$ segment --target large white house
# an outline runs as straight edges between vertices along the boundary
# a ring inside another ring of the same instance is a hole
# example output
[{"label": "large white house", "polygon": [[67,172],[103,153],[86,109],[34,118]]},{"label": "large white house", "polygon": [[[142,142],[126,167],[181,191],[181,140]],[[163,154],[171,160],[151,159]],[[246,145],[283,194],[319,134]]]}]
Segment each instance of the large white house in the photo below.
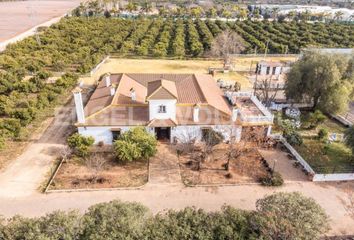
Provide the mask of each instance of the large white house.
[{"label": "large white house", "polygon": [[76,108],[78,132],[85,136],[94,136],[96,143],[102,142],[109,145],[123,132],[132,127],[143,126],[150,132],[156,134],[157,139],[175,141],[183,141],[187,138],[201,139],[203,129],[211,128],[223,134],[226,140],[231,136],[238,140],[240,140],[245,129],[259,126],[264,128],[264,134],[269,134],[273,120],[272,114],[250,93],[234,92],[222,92],[211,75],[201,74],[135,74],[130,73],[108,74],[104,75],[84,108],[80,88],[73,90]]}]

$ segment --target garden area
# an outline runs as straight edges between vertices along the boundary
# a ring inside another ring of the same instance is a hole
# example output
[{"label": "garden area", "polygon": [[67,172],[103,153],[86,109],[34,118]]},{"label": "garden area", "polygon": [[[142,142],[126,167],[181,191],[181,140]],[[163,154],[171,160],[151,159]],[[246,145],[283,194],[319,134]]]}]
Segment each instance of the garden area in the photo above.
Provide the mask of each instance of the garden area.
[{"label": "garden area", "polygon": [[68,147],[63,150],[61,154],[62,162],[50,183],[49,190],[80,189],[114,188],[141,187],[148,181],[148,159],[156,153],[156,140],[154,136],[148,133],[142,128],[135,128],[122,134],[114,143],[113,147],[100,144],[93,146],[94,140],[92,137],[86,137],[76,133],[68,138]]},{"label": "garden area", "polygon": [[350,145],[347,144],[348,138],[346,135],[350,130],[342,125],[338,122],[328,117],[318,110],[312,112],[302,111],[300,119],[294,119],[283,113],[277,116],[276,124],[278,129],[282,129],[283,135],[287,140],[310,166],[315,172],[320,174],[339,173],[350,173],[354,172],[354,157]]},{"label": "garden area", "polygon": [[260,183],[267,186],[278,186],[283,184],[282,176],[274,170],[258,151],[267,141],[265,138],[259,145],[255,139],[255,135],[249,134],[250,137],[237,143],[232,141],[223,142],[222,135],[212,130],[204,131],[203,141],[199,143],[192,141],[177,144],[176,149],[180,166],[182,179],[186,185],[206,185],[239,184]]}]

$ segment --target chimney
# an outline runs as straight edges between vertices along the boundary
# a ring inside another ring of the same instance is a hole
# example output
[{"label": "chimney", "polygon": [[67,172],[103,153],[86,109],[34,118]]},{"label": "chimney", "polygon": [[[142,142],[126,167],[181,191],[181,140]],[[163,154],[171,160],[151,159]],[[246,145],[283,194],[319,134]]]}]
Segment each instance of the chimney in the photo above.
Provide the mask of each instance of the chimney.
[{"label": "chimney", "polygon": [[111,86],[111,82],[110,73],[107,73],[104,78],[105,80],[106,87],[107,87]]},{"label": "chimney", "polygon": [[114,84],[112,84],[110,88],[110,95],[113,96],[115,95],[116,89],[116,85]]},{"label": "chimney", "polygon": [[195,122],[199,122],[199,117],[200,105],[198,104],[196,104],[193,109],[193,121]]},{"label": "chimney", "polygon": [[82,97],[82,93],[81,95],[82,89],[78,87],[73,90],[73,92],[75,105],[77,118],[78,123],[85,123],[85,116],[84,111]]},{"label": "chimney", "polygon": [[232,120],[234,123],[237,119],[239,110],[235,107],[233,107],[232,112]]},{"label": "chimney", "polygon": [[136,101],[136,93],[134,89],[135,88],[131,88],[130,91],[131,99],[132,101]]}]

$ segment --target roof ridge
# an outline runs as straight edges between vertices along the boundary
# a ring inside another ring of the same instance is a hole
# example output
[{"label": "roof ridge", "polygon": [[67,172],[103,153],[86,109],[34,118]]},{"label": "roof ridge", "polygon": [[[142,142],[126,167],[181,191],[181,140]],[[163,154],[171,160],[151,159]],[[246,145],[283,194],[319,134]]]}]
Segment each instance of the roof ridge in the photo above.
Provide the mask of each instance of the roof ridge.
[{"label": "roof ridge", "polygon": [[201,87],[200,86],[200,85],[197,79],[196,74],[192,74],[193,79],[197,84],[199,90],[203,97],[205,103],[206,102],[209,104]]}]

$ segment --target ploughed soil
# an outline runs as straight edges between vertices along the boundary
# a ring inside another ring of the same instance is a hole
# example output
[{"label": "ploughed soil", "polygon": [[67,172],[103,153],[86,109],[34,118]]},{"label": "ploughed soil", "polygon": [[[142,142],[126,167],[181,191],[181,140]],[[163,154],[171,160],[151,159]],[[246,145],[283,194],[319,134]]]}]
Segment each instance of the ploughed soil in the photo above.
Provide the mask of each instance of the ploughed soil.
[{"label": "ploughed soil", "polygon": [[146,183],[148,179],[148,161],[139,161],[124,163],[117,162],[112,153],[103,152],[95,154],[101,154],[106,160],[102,170],[96,172],[85,163],[85,159],[75,157],[67,161],[62,164],[49,189],[51,190],[56,189],[87,189],[108,188],[131,187],[139,187]]},{"label": "ploughed soil", "polygon": [[195,150],[192,152],[179,154],[179,160],[182,178],[185,183],[191,185],[223,184],[234,184],[257,183],[259,182],[259,178],[267,176],[268,173],[266,168],[261,161],[262,157],[256,148],[251,146],[245,147],[240,156],[230,160],[230,166],[228,171],[225,170],[225,164],[227,161],[227,155],[229,147],[226,143],[222,143],[213,147],[212,152],[200,165],[200,170],[198,170],[198,163],[194,160],[195,152],[201,150]]}]

